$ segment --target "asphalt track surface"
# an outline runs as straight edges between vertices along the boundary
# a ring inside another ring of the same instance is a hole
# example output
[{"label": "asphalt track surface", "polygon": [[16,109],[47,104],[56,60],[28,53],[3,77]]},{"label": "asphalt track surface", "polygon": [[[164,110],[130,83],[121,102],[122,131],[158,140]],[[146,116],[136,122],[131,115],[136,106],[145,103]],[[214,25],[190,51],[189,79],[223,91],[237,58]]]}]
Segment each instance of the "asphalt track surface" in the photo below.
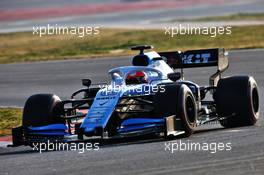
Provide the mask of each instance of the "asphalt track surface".
[{"label": "asphalt track surface", "polygon": [[[86,151],[82,154],[77,151],[53,151],[41,153],[34,151],[29,147],[7,148],[0,147],[0,174],[216,174],[263,174],[264,170],[264,129],[263,114],[261,113],[260,119],[256,126],[230,129],[224,129],[217,125],[209,125],[202,128],[189,138],[171,140],[177,144],[184,143],[206,143],[210,144],[215,143],[231,143],[232,150],[228,151],[216,151],[216,153],[210,153],[213,151],[192,151],[188,150],[184,151],[177,150],[173,152],[164,149],[166,141],[159,139],[153,139],[137,142],[132,141],[121,143],[117,143],[101,146],[98,151]],[[36,63],[18,64],[0,65],[0,93],[1,105],[22,105],[25,97],[36,92],[55,92],[63,97],[69,96],[69,93],[78,87],[80,77],[93,77],[95,82],[100,82],[106,79],[106,72],[110,68],[122,65],[129,65],[129,58],[104,58],[106,59]],[[263,54],[264,50],[247,50],[243,51],[234,51],[230,52],[230,68],[224,75],[243,74],[249,74],[255,77],[258,83],[260,94],[260,100],[261,112],[263,111],[264,65]],[[196,81],[200,84],[207,84],[209,74],[213,72],[212,68],[207,69],[191,69],[186,71],[186,77]]]}]

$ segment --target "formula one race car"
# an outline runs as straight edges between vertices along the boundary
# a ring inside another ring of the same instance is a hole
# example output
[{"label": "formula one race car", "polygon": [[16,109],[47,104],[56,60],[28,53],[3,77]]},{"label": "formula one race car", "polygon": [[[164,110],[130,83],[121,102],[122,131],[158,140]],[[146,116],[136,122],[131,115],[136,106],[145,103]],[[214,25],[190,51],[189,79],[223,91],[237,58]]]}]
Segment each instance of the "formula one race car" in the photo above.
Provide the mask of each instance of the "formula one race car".
[{"label": "formula one race car", "polygon": [[[22,126],[13,129],[13,146],[26,145],[31,145],[35,142],[57,141],[66,142],[73,140],[84,141],[95,138],[102,140],[108,139],[121,138],[150,135],[156,135],[162,137],[169,138],[175,136],[187,137],[191,135],[197,126],[201,125],[214,121],[218,121],[223,127],[236,127],[254,125],[257,121],[259,117],[259,98],[257,84],[253,77],[249,76],[239,76],[221,77],[221,73],[227,69],[229,64],[226,52],[222,49],[215,49],[193,50],[182,52],[177,51],[173,52],[162,52],[158,53],[154,51],[144,52],[144,50],[154,48],[151,46],[134,46],[131,50],[139,50],[140,53],[132,58],[132,66],[127,66],[115,68],[110,70],[111,83],[107,85],[92,85],[90,79],[83,79],[82,84],[86,87],[73,93],[70,99],[61,101],[58,96],[51,94],[39,94],[29,97],[25,104],[23,113]],[[184,80],[183,73],[183,68],[206,67],[209,66],[216,66],[218,71],[209,78],[209,86],[200,86],[193,82]]]}]

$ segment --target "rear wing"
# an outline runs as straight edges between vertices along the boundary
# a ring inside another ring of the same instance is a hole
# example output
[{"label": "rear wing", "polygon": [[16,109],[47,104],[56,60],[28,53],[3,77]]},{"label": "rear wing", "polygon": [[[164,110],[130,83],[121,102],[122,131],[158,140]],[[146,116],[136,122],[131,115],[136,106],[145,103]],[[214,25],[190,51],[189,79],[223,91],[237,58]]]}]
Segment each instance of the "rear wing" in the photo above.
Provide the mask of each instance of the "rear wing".
[{"label": "rear wing", "polygon": [[183,52],[175,51],[177,52],[159,52],[160,57],[164,57],[168,65],[174,69],[180,68],[181,69],[185,68],[204,67],[216,66],[217,68],[217,72],[211,76],[209,82],[211,86],[216,86],[218,81],[221,77],[221,73],[225,71],[228,68],[229,64],[227,56],[229,54],[222,48],[217,48],[213,49],[193,50],[191,50]]}]

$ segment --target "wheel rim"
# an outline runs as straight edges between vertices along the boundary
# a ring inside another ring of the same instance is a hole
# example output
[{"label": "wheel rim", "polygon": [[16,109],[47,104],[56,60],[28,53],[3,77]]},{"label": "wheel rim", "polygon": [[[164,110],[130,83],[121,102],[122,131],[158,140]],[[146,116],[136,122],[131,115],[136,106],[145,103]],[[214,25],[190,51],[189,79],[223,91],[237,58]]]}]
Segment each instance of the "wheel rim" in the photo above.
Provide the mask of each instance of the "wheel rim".
[{"label": "wheel rim", "polygon": [[192,96],[188,96],[186,100],[186,106],[187,118],[189,123],[194,123],[195,121],[195,105],[192,98],[190,97]]},{"label": "wheel rim", "polygon": [[257,113],[259,110],[259,98],[257,88],[255,87],[252,91],[252,101],[253,109],[254,113]]}]

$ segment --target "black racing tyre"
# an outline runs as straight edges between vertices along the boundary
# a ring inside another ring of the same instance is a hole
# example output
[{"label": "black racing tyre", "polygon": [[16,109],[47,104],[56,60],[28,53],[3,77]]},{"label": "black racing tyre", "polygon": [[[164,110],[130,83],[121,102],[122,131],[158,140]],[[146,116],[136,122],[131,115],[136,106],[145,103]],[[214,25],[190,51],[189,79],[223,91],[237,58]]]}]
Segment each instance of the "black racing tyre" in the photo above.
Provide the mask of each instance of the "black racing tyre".
[{"label": "black racing tyre", "polygon": [[259,97],[257,84],[254,78],[250,76],[233,76],[225,78],[219,80],[214,97],[216,102],[217,112],[220,118],[224,118],[220,122],[221,125],[227,128],[234,127],[247,126],[254,125],[257,121],[259,117]]},{"label": "black racing tyre", "polygon": [[37,94],[29,97],[26,102],[24,107],[22,121],[22,125],[25,126],[42,126],[46,125],[51,124],[65,123],[64,119],[60,117],[64,112],[61,105],[60,104],[61,101],[59,97],[55,95],[51,94]]},{"label": "black racing tyre", "polygon": [[164,87],[164,91],[160,92],[155,95],[155,103],[153,103],[157,106],[155,107],[157,116],[163,116],[167,117],[176,114],[176,117],[181,119],[181,126],[183,127],[180,129],[185,131],[185,135],[184,133],[183,137],[187,137],[191,135],[193,132],[196,125],[197,113],[197,109],[196,102],[194,96],[192,92],[188,86],[184,84],[174,83],[170,84],[165,84]]},{"label": "black racing tyre", "polygon": [[185,85],[181,85],[180,89],[179,90],[177,108],[177,114],[180,118],[182,123],[183,130],[185,131],[184,137],[189,137],[193,133],[195,126],[196,128],[197,122],[196,124],[197,118],[197,108],[195,98],[192,92],[189,88],[189,87]]},{"label": "black racing tyre", "polygon": [[172,83],[170,84],[164,84],[160,85],[160,90],[157,94],[156,92],[154,101],[155,109],[155,115],[159,117],[162,116],[169,117],[167,116],[175,115],[176,113],[177,104],[178,94],[181,84]]}]

